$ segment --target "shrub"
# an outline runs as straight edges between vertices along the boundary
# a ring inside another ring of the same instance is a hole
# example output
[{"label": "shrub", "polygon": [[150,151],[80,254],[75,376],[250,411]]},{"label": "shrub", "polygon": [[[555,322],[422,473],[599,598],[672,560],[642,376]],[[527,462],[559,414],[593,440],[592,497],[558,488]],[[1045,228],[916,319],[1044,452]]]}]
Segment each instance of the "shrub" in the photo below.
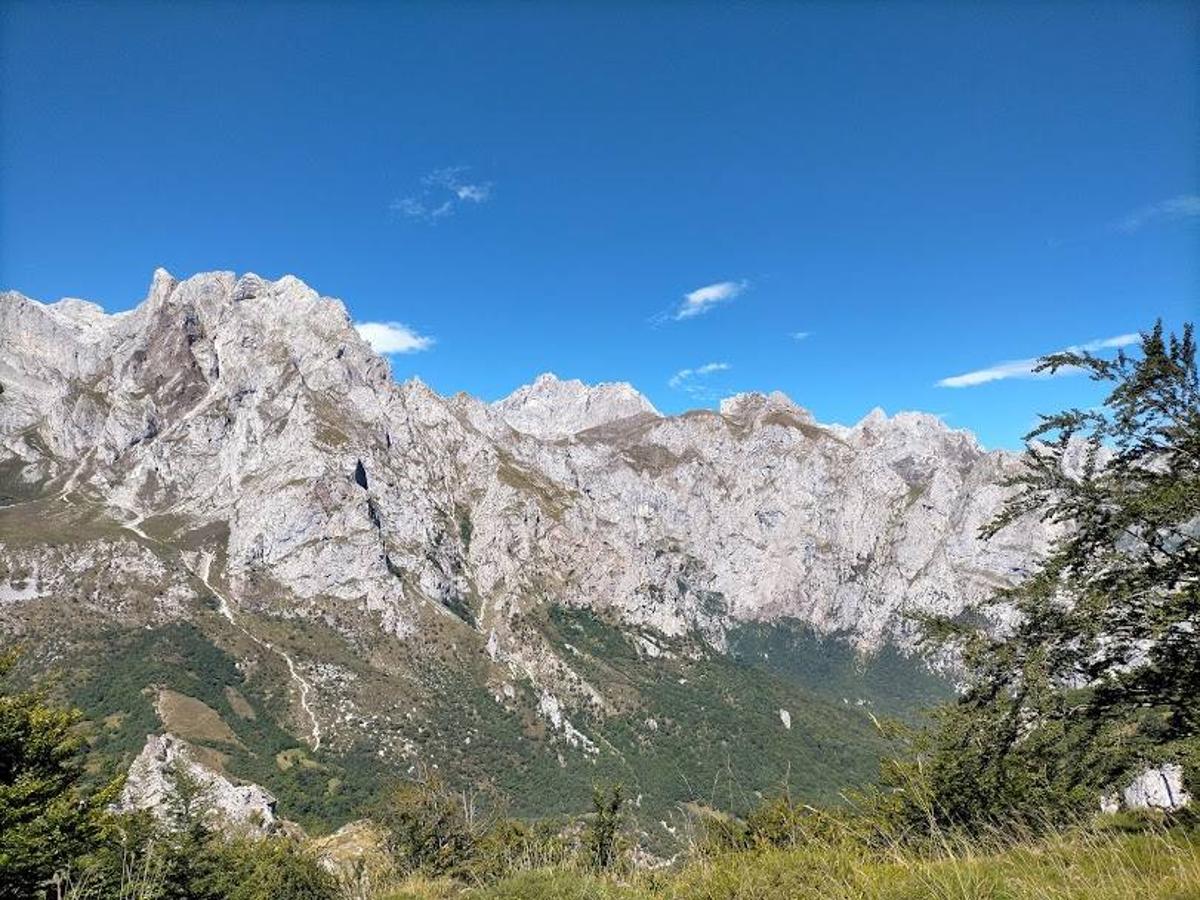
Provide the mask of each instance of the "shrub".
[{"label": "shrub", "polygon": [[117,795],[119,780],[97,791],[87,791],[80,785],[84,773],[83,742],[76,729],[79,712],[53,705],[38,691],[11,691],[6,680],[17,659],[12,651],[0,657],[0,897],[21,900],[41,896],[49,880],[65,872],[71,860],[85,853],[101,838],[105,825],[104,807]]},{"label": "shrub", "polygon": [[476,843],[486,830],[480,819],[473,796],[451,790],[440,777],[431,773],[423,773],[420,779],[396,785],[376,808],[374,817],[384,831],[386,848],[400,872],[433,875],[461,875],[467,872],[476,852]]},{"label": "shrub", "polygon": [[618,859],[619,841],[622,823],[622,814],[625,801],[622,785],[618,783],[605,788],[596,786],[593,790],[593,816],[586,837],[585,845],[589,863],[594,870],[601,872],[610,870]]}]

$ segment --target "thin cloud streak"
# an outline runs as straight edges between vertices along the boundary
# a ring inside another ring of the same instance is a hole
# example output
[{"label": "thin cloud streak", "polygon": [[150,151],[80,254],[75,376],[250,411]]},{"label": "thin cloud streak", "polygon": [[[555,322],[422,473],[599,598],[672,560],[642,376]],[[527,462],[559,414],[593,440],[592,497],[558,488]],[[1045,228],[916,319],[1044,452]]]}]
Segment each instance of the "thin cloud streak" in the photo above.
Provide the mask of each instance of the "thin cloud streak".
[{"label": "thin cloud streak", "polygon": [[1200,217],[1200,195],[1182,194],[1144,207],[1131,213],[1111,226],[1116,230],[1126,233],[1133,233],[1149,225],[1161,222],[1171,222]]},{"label": "thin cloud streak", "polygon": [[[1033,372],[1041,357],[999,362],[983,369],[941,379],[935,385],[939,387],[956,388],[970,387],[992,382],[1016,378],[1024,379],[1058,377],[1076,374],[1080,371],[1077,367],[1062,367],[1052,374],[1048,372]],[[1128,333],[1109,338],[1091,341],[1081,345],[1066,348],[1063,352],[1095,352],[1100,350],[1126,347],[1140,341],[1140,335],[1136,333]]]},{"label": "thin cloud streak", "polygon": [[378,354],[403,354],[423,351],[429,349],[435,342],[434,338],[419,334],[408,326],[397,322],[364,322],[353,325],[358,333]]},{"label": "thin cloud streak", "polygon": [[485,203],[491,198],[492,182],[471,182],[464,177],[471,168],[466,166],[455,166],[436,170],[422,177],[420,191],[413,195],[397,198],[389,204],[389,210],[404,217],[417,220],[436,221],[451,216],[461,206],[469,204],[477,205]]},{"label": "thin cloud streak", "polygon": [[692,382],[696,379],[718,372],[726,371],[732,368],[727,362],[711,362],[695,368],[684,368],[675,373],[668,381],[668,386],[677,389],[691,390],[696,387]]}]

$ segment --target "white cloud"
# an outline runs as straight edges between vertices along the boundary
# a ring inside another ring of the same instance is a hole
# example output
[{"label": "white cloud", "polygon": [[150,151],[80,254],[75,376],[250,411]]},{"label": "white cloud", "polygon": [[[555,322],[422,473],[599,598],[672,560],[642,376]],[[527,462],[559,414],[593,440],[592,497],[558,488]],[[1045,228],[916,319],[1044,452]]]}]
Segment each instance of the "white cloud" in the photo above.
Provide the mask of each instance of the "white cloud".
[{"label": "white cloud", "polygon": [[394,199],[388,207],[393,211],[409,217],[420,218],[427,216],[427,210],[424,204],[413,198],[412,197]]},{"label": "white cloud", "polygon": [[457,186],[454,190],[459,200],[481,203],[486,202],[489,198],[491,189],[490,184],[468,184]]},{"label": "white cloud", "polygon": [[668,385],[673,388],[681,388],[687,390],[695,389],[694,380],[717,372],[730,370],[731,366],[724,362],[711,362],[695,368],[686,368],[678,371],[668,380]]},{"label": "white cloud", "polygon": [[[935,384],[940,387],[957,388],[975,386],[991,382],[1016,378],[1046,378],[1075,374],[1080,370],[1075,367],[1064,367],[1057,370],[1052,377],[1050,372],[1034,373],[1040,358],[1029,358],[998,363],[986,368],[942,379]],[[1136,343],[1141,339],[1138,333],[1127,333],[1110,338],[1095,340],[1079,345],[1066,348],[1063,352],[1093,352],[1104,349],[1120,348]]]},{"label": "white cloud", "polygon": [[435,170],[420,179],[421,189],[415,194],[395,199],[389,205],[389,209],[407,218],[434,221],[450,216],[463,204],[483,204],[490,199],[493,185],[489,182],[472,182],[465,177],[470,170],[466,165]]},{"label": "white cloud", "polygon": [[1116,230],[1128,233],[1135,232],[1148,225],[1158,222],[1168,222],[1200,217],[1200,195],[1185,195],[1176,196],[1144,207],[1131,213],[1112,225]]},{"label": "white cloud", "polygon": [[1134,332],[1120,335],[1111,338],[1096,340],[1074,347],[1066,348],[1070,352],[1093,352],[1103,349],[1123,348],[1140,342],[1141,338],[1139,333]]},{"label": "white cloud", "polygon": [[811,332],[803,331],[798,331],[796,332],[792,332],[790,336],[795,340],[800,341],[807,339],[811,334]]},{"label": "white cloud", "polygon": [[378,353],[385,354],[419,352],[429,348],[435,343],[433,338],[421,335],[402,323],[392,322],[363,322],[354,326],[362,338]]},{"label": "white cloud", "polygon": [[707,285],[696,289],[684,295],[684,301],[678,308],[674,316],[676,321],[697,316],[707,312],[716,305],[734,299],[747,289],[748,282],[743,280],[738,282],[726,281]]}]

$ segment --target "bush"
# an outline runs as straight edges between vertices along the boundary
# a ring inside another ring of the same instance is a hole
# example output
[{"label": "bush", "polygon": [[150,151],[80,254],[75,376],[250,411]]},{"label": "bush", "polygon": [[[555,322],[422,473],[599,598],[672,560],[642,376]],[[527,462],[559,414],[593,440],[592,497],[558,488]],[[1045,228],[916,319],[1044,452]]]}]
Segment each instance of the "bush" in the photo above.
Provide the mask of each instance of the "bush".
[{"label": "bush", "polygon": [[484,831],[478,824],[473,797],[452,791],[439,776],[427,772],[419,779],[397,785],[376,808],[374,818],[384,831],[386,848],[398,869],[404,873],[420,873],[433,876],[463,874],[476,851],[476,843]]},{"label": "bush", "polygon": [[333,876],[321,868],[314,856],[291,839],[276,838],[260,841],[245,839],[218,846],[214,855],[220,874],[210,882],[211,896],[231,900],[334,900],[339,896],[337,883]]},{"label": "bush", "polygon": [[625,801],[622,784],[617,783],[606,788],[598,787],[593,788],[593,816],[587,834],[585,844],[587,855],[591,866],[595,871],[604,872],[612,868],[618,857],[620,832],[622,824],[622,814]]},{"label": "bush", "polygon": [[[105,824],[104,808],[115,797],[120,785],[118,780],[97,791],[85,791],[81,785],[84,772],[83,742],[77,731],[79,712],[53,705],[38,691],[12,691],[0,680],[0,898],[19,900],[42,896],[51,878],[64,875],[72,860],[86,853],[103,835]],[[5,679],[15,664],[17,655],[12,652],[0,656],[0,679]]]}]

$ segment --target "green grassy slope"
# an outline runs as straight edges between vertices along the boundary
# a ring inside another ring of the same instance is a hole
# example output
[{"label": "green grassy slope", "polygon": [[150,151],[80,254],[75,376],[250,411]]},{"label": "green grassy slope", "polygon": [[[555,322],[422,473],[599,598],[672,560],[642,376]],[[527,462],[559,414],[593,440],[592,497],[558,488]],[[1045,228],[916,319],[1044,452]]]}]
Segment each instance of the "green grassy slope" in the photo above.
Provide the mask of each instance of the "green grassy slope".
[{"label": "green grassy slope", "polygon": [[[948,690],[916,662],[891,653],[864,660],[840,642],[818,639],[796,626],[747,626],[731,635],[731,654],[716,653],[695,640],[654,638],[664,652],[654,658],[639,648],[640,638],[586,611],[549,608],[532,624],[612,705],[605,715],[567,708],[572,724],[596,743],[597,753],[569,745],[534,712],[541,694],[527,681],[515,680],[516,695],[505,709],[487,682],[487,656],[459,642],[452,652],[410,655],[401,671],[383,674],[363,659],[353,663],[394,717],[397,696],[407,696],[418,716],[387,731],[364,729],[354,750],[311,752],[294,732],[296,710],[286,670],[278,656],[228,644],[231,637],[202,629],[223,627],[217,618],[198,610],[193,620],[151,629],[119,629],[90,636],[78,658],[59,676],[66,693],[88,715],[97,768],[107,773],[126,767],[149,733],[161,729],[154,698],[163,687],[204,703],[230,728],[237,740],[189,738],[214,752],[229,775],[263,784],[280,799],[280,813],[320,832],[356,816],[390,781],[407,773],[377,756],[378,742],[402,736],[420,749],[420,758],[454,783],[491,789],[515,814],[536,819],[586,811],[593,784],[621,781],[638,802],[632,812],[651,845],[668,848],[681,805],[692,802],[742,813],[785,784],[796,798],[815,803],[838,803],[842,791],[873,781],[884,745],[867,711],[902,715]],[[328,633],[308,635],[302,619],[279,623],[264,619],[255,626],[292,651],[333,641]],[[352,657],[344,645],[339,657],[348,664]]]}]

